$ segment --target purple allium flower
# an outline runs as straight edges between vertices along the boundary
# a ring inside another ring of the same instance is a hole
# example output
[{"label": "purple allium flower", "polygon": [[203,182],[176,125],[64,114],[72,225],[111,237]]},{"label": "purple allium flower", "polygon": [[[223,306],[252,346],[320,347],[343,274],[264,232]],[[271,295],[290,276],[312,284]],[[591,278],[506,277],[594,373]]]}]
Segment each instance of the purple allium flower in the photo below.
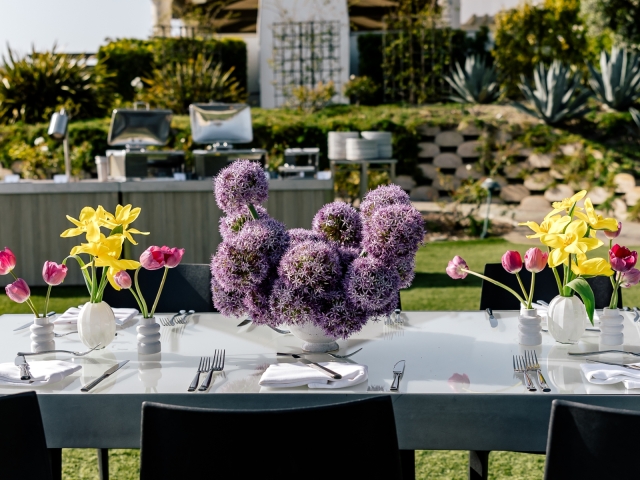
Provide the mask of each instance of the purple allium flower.
[{"label": "purple allium flower", "polygon": [[390,302],[397,298],[400,278],[395,268],[390,268],[379,260],[369,256],[358,258],[352,262],[345,279],[345,287],[347,298],[355,307],[368,313],[377,311],[388,306]]},{"label": "purple allium flower", "polygon": [[238,160],[222,170],[214,179],[214,192],[217,204],[225,213],[230,214],[235,213],[245,206],[249,204],[255,205],[260,204],[267,200],[268,196],[268,181],[262,167],[258,162],[247,160]]},{"label": "purple allium flower", "polygon": [[362,245],[368,254],[380,259],[388,264],[392,264],[395,257],[402,257],[414,255],[424,240],[424,221],[420,213],[412,205],[392,205],[376,209],[371,217],[364,222],[363,237]]},{"label": "purple allium flower", "polygon": [[[247,221],[251,221],[254,220],[247,206],[243,206],[240,210],[233,214],[221,217],[219,221],[219,229],[223,239],[227,239],[232,237],[240,232]],[[260,220],[270,218],[265,208],[260,205],[256,205],[255,207]]]},{"label": "purple allium flower", "polygon": [[301,243],[305,241],[324,241],[325,239],[322,235],[311,230],[299,228],[287,230],[290,238],[291,246]]},{"label": "purple allium flower", "polygon": [[324,242],[307,241],[296,245],[289,249],[281,259],[278,271],[280,278],[288,285],[292,287],[314,295],[322,294],[331,290],[341,275],[340,258],[335,247]]},{"label": "purple allium flower", "polygon": [[375,317],[387,316],[391,314],[398,306],[398,302],[399,298],[398,294],[395,294],[389,301],[388,303],[378,308],[372,308],[367,312],[369,317],[373,317],[375,320]]},{"label": "purple allium flower", "polygon": [[273,285],[273,278],[268,278],[260,285],[249,290],[244,297],[243,302],[249,315],[253,322],[259,325],[264,325],[276,326],[282,321],[276,319],[272,314],[270,308],[270,297]]},{"label": "purple allium flower", "polygon": [[219,245],[217,253],[213,256],[211,264],[211,270],[213,275],[219,284],[227,291],[233,290],[237,290],[243,293],[247,292],[251,288],[259,284],[266,278],[269,268],[269,262],[262,250],[242,248],[243,245],[238,246],[232,245],[228,242],[224,242]]},{"label": "purple allium flower", "polygon": [[304,291],[294,288],[289,285],[280,277],[275,283],[270,298],[270,310],[273,317],[276,321],[300,325],[307,322],[313,322],[315,314],[318,308],[317,297],[308,295]]},{"label": "purple allium flower", "polygon": [[246,309],[243,303],[243,296],[240,292],[234,291],[225,291],[222,287],[212,275],[211,283],[211,287],[213,302],[216,309],[226,316],[240,317],[246,313]]},{"label": "purple allium flower", "polygon": [[244,251],[258,251],[264,254],[267,258],[269,264],[274,266],[279,263],[280,259],[289,246],[289,238],[284,225],[280,222],[272,218],[268,218],[263,220],[253,220],[246,223],[240,232],[227,241],[232,245],[242,249]]},{"label": "purple allium flower", "polygon": [[361,249],[354,247],[339,247],[337,250],[339,255],[343,271],[345,274],[353,260],[354,260],[360,256]]},{"label": "purple allium flower", "polygon": [[321,234],[327,239],[335,242],[342,246],[355,246],[360,243],[362,236],[362,226],[360,216],[354,208],[343,202],[332,202],[322,207],[313,218],[312,227],[314,231]]},{"label": "purple allium flower", "polygon": [[412,254],[410,256],[398,258],[395,264],[400,278],[400,283],[399,288],[404,289],[410,287],[415,277],[415,258]]},{"label": "purple allium flower", "polygon": [[404,205],[410,205],[410,199],[407,193],[402,188],[394,184],[384,186],[380,186],[376,189],[369,192],[364,198],[360,206],[360,211],[365,219],[370,218],[376,209],[387,206],[399,204]]},{"label": "purple allium flower", "polygon": [[321,328],[328,336],[345,339],[361,330],[367,321],[367,316],[365,312],[355,308],[348,301],[344,292],[340,291],[330,293],[325,299],[321,300],[320,308],[315,317],[314,323]]}]

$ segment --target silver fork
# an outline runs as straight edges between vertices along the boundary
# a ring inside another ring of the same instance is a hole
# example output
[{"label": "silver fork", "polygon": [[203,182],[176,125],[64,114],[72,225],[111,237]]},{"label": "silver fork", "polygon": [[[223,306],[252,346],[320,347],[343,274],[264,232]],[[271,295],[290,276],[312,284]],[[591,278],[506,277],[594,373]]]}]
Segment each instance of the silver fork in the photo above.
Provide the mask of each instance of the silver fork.
[{"label": "silver fork", "polygon": [[172,322],[171,324],[170,321],[168,317],[158,317],[157,319],[163,327],[164,326],[172,326]]},{"label": "silver fork", "polygon": [[194,314],[196,312],[193,310],[189,310],[188,312],[184,310],[180,310],[181,317],[178,317],[175,321],[176,324],[186,325],[188,322],[187,317],[190,315]]},{"label": "silver fork", "polygon": [[196,376],[195,376],[188,389],[189,393],[195,391],[198,385],[200,377],[200,374],[205,372],[209,370],[211,362],[211,357],[201,357]]},{"label": "silver fork", "polygon": [[533,384],[527,372],[526,371],[524,359],[520,356],[513,355],[513,364],[514,372],[518,374],[522,373],[524,377],[526,388],[530,391],[536,391],[537,389]]},{"label": "silver fork", "polygon": [[63,350],[52,350],[37,352],[18,352],[16,356],[27,356],[44,354],[53,353],[68,353],[73,355],[77,357],[84,356],[98,348],[102,343],[98,343],[97,345],[90,349],[84,352],[78,352]]},{"label": "silver fork", "polygon": [[216,350],[214,353],[214,359],[209,371],[204,381],[201,385],[198,390],[201,391],[205,391],[209,388],[212,379],[213,373],[218,371],[222,371],[224,367],[225,357],[225,350]]},{"label": "silver fork", "polygon": [[543,375],[538,361],[536,352],[534,350],[526,351],[525,349],[525,357],[527,361],[527,369],[536,372],[537,376],[538,382],[544,393],[545,392],[550,392],[551,390],[548,385]]},{"label": "silver fork", "polygon": [[[359,349],[349,354],[345,355],[341,355],[328,352],[323,352],[326,354],[334,358],[339,359],[345,359],[351,357],[363,349],[359,347]],[[277,352],[276,356],[290,356],[295,355],[292,353],[287,353]],[[296,355],[307,355],[310,353],[304,352],[295,354]]]}]

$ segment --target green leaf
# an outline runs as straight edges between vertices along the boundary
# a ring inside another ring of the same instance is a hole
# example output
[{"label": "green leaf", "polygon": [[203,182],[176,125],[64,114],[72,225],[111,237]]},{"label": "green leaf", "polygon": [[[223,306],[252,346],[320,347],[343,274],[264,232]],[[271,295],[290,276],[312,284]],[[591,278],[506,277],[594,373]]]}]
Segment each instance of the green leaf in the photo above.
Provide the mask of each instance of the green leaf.
[{"label": "green leaf", "polygon": [[62,261],[62,265],[66,265],[67,259],[71,258],[75,259],[79,265],[81,269],[86,286],[90,295],[92,290],[91,284],[92,282],[88,272],[85,268],[85,263],[79,255],[71,255],[67,257]]},{"label": "green leaf", "polygon": [[121,225],[119,225],[112,229],[109,235],[110,236],[123,233],[123,226]]},{"label": "green leaf", "polygon": [[593,292],[588,282],[583,278],[579,277],[571,281],[566,286],[574,290],[582,299],[584,304],[590,321],[592,325],[594,324],[593,319],[595,308],[595,300]]}]

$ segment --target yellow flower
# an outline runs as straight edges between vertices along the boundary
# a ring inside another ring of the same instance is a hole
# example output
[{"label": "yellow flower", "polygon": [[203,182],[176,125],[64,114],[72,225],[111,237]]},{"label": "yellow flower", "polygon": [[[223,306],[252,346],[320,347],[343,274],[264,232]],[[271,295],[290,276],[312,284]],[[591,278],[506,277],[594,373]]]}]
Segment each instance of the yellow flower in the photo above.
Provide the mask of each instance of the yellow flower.
[{"label": "yellow flower", "polygon": [[612,276],[614,273],[609,264],[604,258],[597,258],[587,259],[584,256],[584,260],[580,261],[580,257],[576,263],[572,263],[572,270],[576,275],[603,276]]},{"label": "yellow flower", "polygon": [[591,201],[588,197],[584,202],[585,212],[576,212],[576,216],[580,218],[590,225],[593,230],[602,230],[617,231],[618,227],[618,223],[616,219],[612,218],[605,218],[601,215],[597,214]]},{"label": "yellow flower", "polygon": [[539,225],[535,222],[530,221],[530,222],[519,223],[519,225],[525,225],[535,232],[535,234],[526,236],[529,238],[538,238],[549,233],[562,233],[564,229],[571,221],[571,217],[556,215],[549,217],[549,216]]},{"label": "yellow flower", "polygon": [[101,257],[112,256],[118,259],[122,250],[123,236],[114,236],[106,237],[104,234],[100,233],[97,239],[93,241],[89,239],[89,234],[87,234],[87,242],[74,247],[71,251],[70,255],[74,255],[82,253],[88,254],[97,257]]},{"label": "yellow flower", "polygon": [[[560,202],[556,202],[552,203],[553,210],[544,218],[546,219],[561,212],[565,211],[569,213],[574,204],[586,196],[587,190],[583,190],[570,197],[565,199]],[[580,207],[576,207],[577,211],[582,209]]]},{"label": "yellow flower", "polygon": [[542,235],[540,239],[543,244],[553,248],[549,256],[548,263],[549,267],[554,267],[567,262],[570,254],[582,255],[589,251],[599,247],[604,243],[595,238],[584,237],[588,229],[586,223],[580,219],[569,224],[565,232],[558,234],[554,233]]},{"label": "yellow flower", "polygon": [[109,215],[102,206],[98,206],[97,211],[90,207],[85,207],[82,209],[78,220],[77,220],[67,214],[66,218],[77,227],[75,228],[71,228],[64,231],[61,235],[61,237],[66,238],[80,235],[83,233],[91,233],[92,238],[96,237],[95,230],[102,226],[107,215]]},{"label": "yellow flower", "polygon": [[134,228],[127,228],[131,223],[136,220],[140,213],[141,208],[137,207],[132,209],[132,204],[124,206],[119,205],[116,207],[115,216],[109,213],[108,212],[105,220],[104,225],[112,230],[120,225],[123,231],[122,235],[129,240],[132,244],[137,245],[137,243],[130,234],[137,234],[148,235],[150,232],[141,232]]}]

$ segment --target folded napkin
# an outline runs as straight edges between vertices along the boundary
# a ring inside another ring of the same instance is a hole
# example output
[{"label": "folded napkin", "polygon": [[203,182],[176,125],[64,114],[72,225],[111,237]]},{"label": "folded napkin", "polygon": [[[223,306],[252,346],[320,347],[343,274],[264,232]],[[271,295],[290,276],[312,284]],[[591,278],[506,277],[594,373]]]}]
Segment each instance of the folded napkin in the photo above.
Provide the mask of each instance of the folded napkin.
[{"label": "folded napkin", "polygon": [[[640,388],[640,370],[634,370],[613,365],[590,363],[580,364],[582,372],[590,383],[597,384],[613,384],[622,382],[627,389]],[[633,365],[640,366],[640,362]]]},{"label": "folded napkin", "polygon": [[[63,325],[76,324],[80,312],[80,308],[72,307],[56,318],[52,323],[55,325]],[[120,327],[135,317],[139,313],[138,310],[129,308],[113,308],[116,324]]]},{"label": "folded napkin", "polygon": [[334,380],[327,375],[301,362],[295,363],[282,363],[270,365],[261,377],[259,384],[264,387],[281,388],[302,386],[306,385],[310,388],[331,388],[331,389],[355,386],[368,380],[368,369],[365,365],[331,362],[319,363],[321,365],[330,369],[341,375],[342,379],[338,380]]},{"label": "folded napkin", "polygon": [[69,375],[81,369],[81,365],[63,361],[53,360],[47,361],[37,361],[29,362],[29,368],[32,376],[32,380],[20,380],[20,368],[12,363],[4,363],[0,364],[0,385],[20,385],[35,386],[44,385],[60,381]]}]

